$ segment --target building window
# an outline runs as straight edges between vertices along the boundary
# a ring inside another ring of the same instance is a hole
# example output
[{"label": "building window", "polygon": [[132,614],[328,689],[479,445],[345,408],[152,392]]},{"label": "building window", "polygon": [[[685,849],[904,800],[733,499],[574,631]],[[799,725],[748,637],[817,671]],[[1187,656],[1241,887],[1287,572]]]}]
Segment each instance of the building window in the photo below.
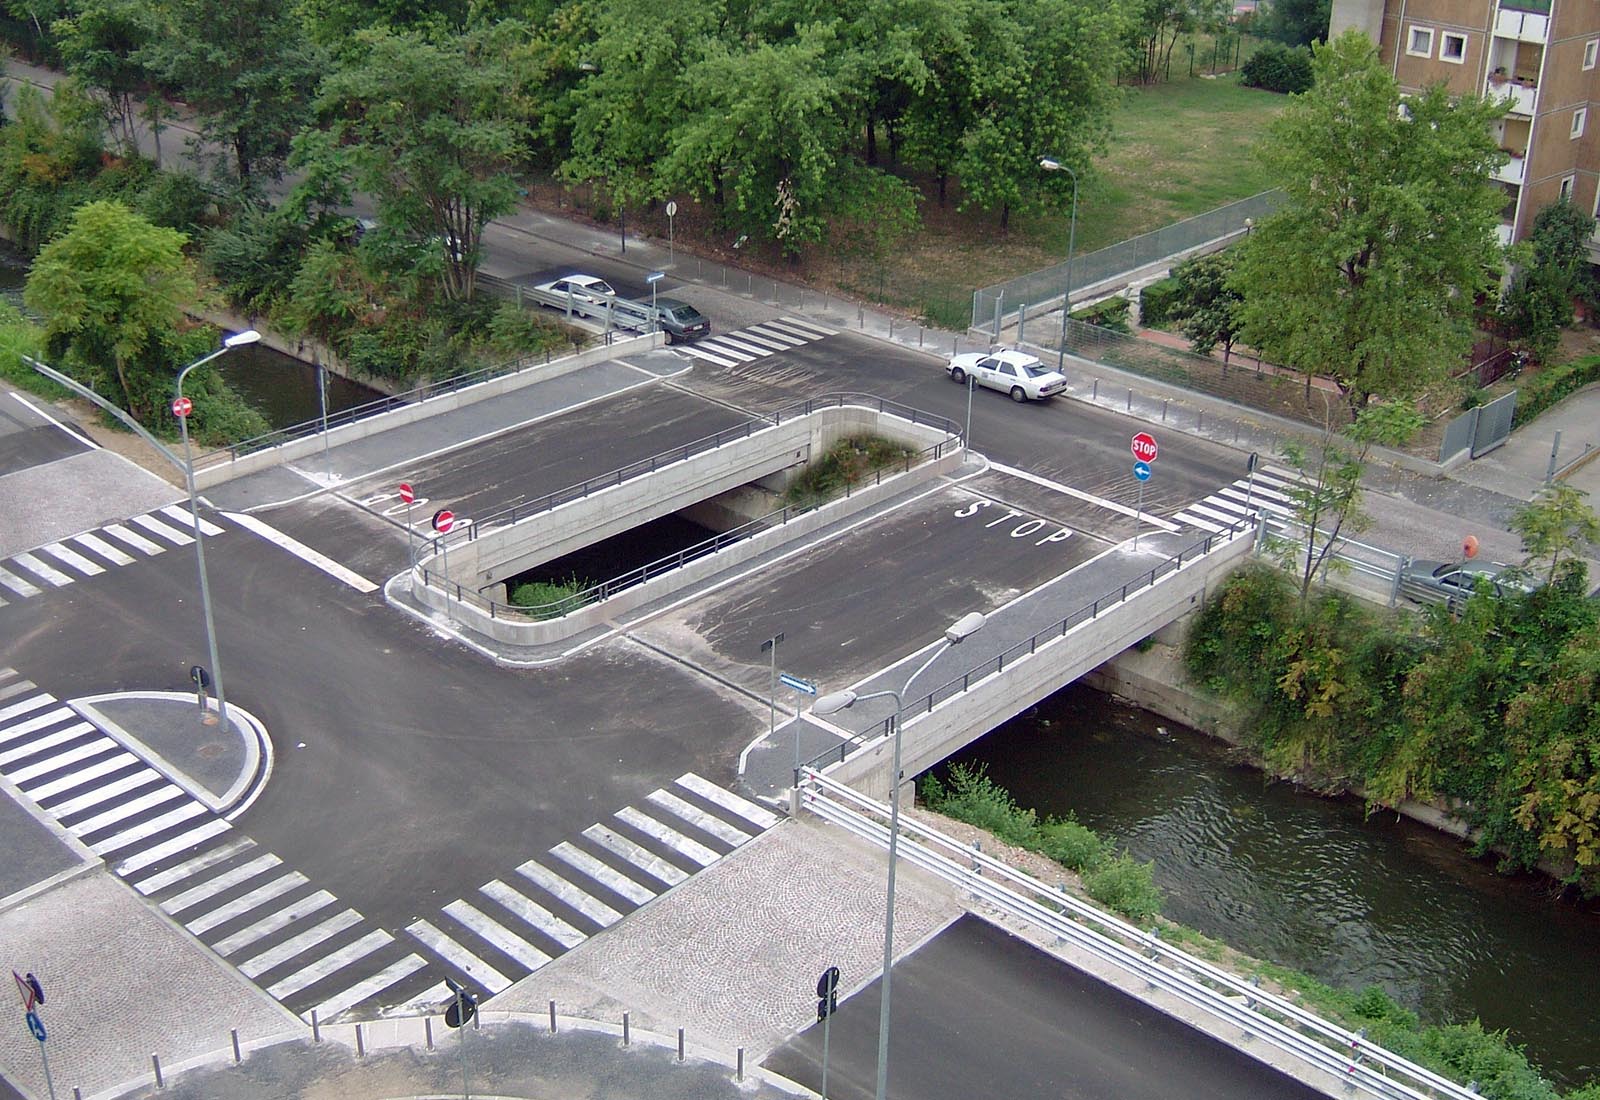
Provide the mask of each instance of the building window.
[{"label": "building window", "polygon": [[1585,43],[1582,66],[1583,70],[1591,70],[1595,68],[1597,63],[1597,58],[1600,58],[1600,39],[1591,39]]},{"label": "building window", "polygon": [[1570,175],[1563,178],[1560,183],[1559,192],[1559,201],[1570,201],[1572,197],[1575,183],[1575,176]]},{"label": "building window", "polygon": [[1440,59],[1446,61],[1458,64],[1463,64],[1466,58],[1467,42],[1467,35],[1451,32],[1444,32],[1441,37],[1440,52]]},{"label": "building window", "polygon": [[1584,132],[1586,123],[1586,108],[1579,108],[1574,111],[1571,122],[1570,134],[1570,138],[1576,139],[1582,136]]},{"label": "building window", "polygon": [[1434,31],[1430,28],[1412,26],[1409,32],[1407,48],[1407,52],[1413,56],[1430,57],[1432,53]]}]

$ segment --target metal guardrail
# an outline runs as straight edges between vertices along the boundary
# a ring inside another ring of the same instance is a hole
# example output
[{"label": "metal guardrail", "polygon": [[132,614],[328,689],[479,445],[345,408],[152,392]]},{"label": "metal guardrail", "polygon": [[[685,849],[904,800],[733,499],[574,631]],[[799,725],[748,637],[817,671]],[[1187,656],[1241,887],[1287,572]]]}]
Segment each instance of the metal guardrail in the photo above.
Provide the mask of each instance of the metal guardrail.
[{"label": "metal guardrail", "polygon": [[[1347,1088],[1394,1100],[1472,1100],[1478,1093],[1445,1078],[1249,981],[1163,942],[1159,937],[904,816],[900,819],[899,857],[942,878],[1008,916],[1026,922],[1243,1033],[1339,1080]],[[889,808],[808,767],[801,770],[800,806],[828,821],[887,849]]]},{"label": "metal guardrail", "polygon": [[[1176,572],[1184,565],[1205,556],[1216,546],[1224,544],[1256,528],[1255,520],[1240,520],[1221,531],[1209,534],[1130,581],[1084,605],[1057,622],[1010,647],[976,667],[936,688],[915,701],[907,700],[902,709],[902,721],[918,713],[929,713],[939,704],[969,690],[975,682],[1004,671],[1008,664],[1034,654],[1040,646],[1064,636],[1073,628],[1126,601],[1128,597],[1154,585],[1160,578]],[[855,748],[892,733],[892,716],[802,763],[799,770],[843,762]]]}]

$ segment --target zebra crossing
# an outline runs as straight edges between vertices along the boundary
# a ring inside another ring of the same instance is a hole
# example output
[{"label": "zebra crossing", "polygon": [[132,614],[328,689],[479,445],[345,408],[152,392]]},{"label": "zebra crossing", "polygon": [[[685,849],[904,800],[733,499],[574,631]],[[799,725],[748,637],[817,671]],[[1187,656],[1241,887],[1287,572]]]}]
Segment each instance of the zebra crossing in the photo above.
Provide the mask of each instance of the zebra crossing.
[{"label": "zebra crossing", "polygon": [[455,979],[493,995],[608,927],[704,867],[712,865],[778,822],[775,813],[689,772],[604,821],[589,825],[578,838],[555,845],[542,857],[524,862],[510,874],[486,883],[473,894],[444,906],[437,918],[416,920],[405,930],[453,971]]},{"label": "zebra crossing", "polygon": [[290,1011],[326,1022],[353,1010],[369,1015],[405,1006],[432,1008],[450,998],[446,976],[489,994],[501,991],[778,823],[768,810],[691,773],[474,891],[395,935],[283,862],[70,707],[11,669],[0,667],[0,773],[103,860],[111,871]]},{"label": "zebra crossing", "polygon": [[1277,518],[1292,518],[1295,508],[1294,500],[1285,491],[1302,480],[1298,472],[1267,464],[1261,466],[1249,477],[1239,479],[1215,493],[1173,515],[1173,519],[1210,533],[1217,533],[1258,513]]},{"label": "zebra crossing", "polygon": [[[194,542],[194,522],[187,508],[175,504],[0,559],[0,606],[107,572]],[[199,528],[208,537],[223,534],[224,528],[202,517]]]},{"label": "zebra crossing", "polygon": [[733,368],[830,336],[838,335],[838,331],[812,322],[791,318],[783,318],[753,325],[732,333],[709,336],[694,342],[675,346],[675,351],[720,367]]}]

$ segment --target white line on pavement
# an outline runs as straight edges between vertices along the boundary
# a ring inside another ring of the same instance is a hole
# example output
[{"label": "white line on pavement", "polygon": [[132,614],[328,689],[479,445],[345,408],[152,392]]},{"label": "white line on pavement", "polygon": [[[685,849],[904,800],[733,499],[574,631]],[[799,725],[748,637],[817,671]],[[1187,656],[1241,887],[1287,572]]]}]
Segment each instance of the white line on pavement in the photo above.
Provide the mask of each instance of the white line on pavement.
[{"label": "white line on pavement", "polygon": [[1106,498],[1100,497],[1027,471],[996,462],[990,462],[991,469],[1015,477],[1130,517],[1142,516],[1143,521],[1170,533],[1175,533],[1180,530],[1178,525],[1146,511],[1141,513],[1136,509]]},{"label": "white line on pavement", "polygon": [[378,586],[355,572],[254,517],[243,513],[224,513],[231,519],[253,533],[298,557],[334,578],[364,594],[374,592]]},{"label": "white line on pavement", "polygon": [[57,419],[13,391],[8,391],[13,399],[62,431],[93,450],[101,449],[100,445]]}]

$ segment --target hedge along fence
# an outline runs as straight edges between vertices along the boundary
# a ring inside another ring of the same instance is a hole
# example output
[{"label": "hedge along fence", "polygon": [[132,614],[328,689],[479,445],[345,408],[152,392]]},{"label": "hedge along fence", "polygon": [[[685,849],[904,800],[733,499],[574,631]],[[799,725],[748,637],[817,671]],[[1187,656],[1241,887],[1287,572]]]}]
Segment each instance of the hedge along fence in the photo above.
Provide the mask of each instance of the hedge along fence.
[{"label": "hedge along fence", "polygon": [[1518,388],[1517,404],[1513,419],[1513,429],[1521,427],[1560,401],[1593,382],[1600,381],[1600,355],[1586,357],[1542,370],[1526,384]]}]

